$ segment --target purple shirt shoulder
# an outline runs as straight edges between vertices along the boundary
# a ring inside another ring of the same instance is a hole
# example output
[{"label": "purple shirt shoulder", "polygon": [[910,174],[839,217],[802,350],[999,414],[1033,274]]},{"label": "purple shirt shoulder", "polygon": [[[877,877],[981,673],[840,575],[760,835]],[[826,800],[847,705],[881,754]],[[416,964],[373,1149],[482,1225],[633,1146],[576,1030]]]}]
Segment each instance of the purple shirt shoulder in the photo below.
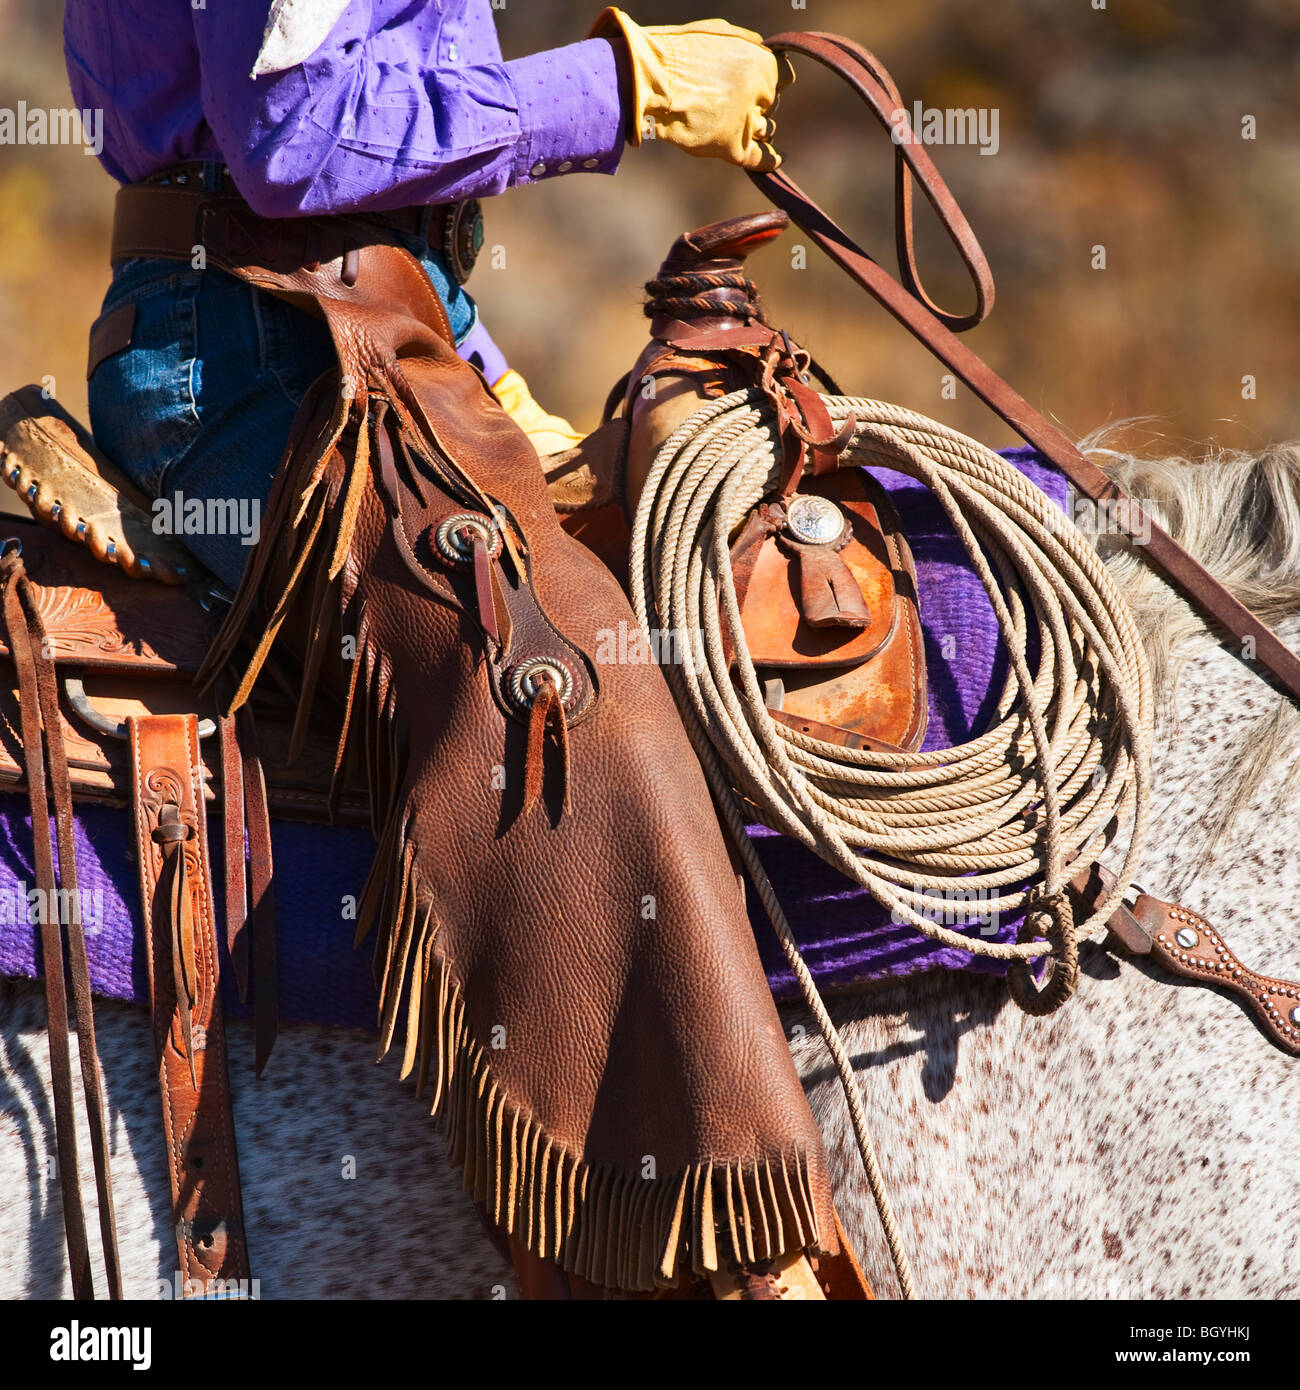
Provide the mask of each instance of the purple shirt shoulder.
[{"label": "purple shirt shoulder", "polygon": [[137,181],[172,163],[206,159],[224,159],[243,195],[262,216],[285,216],[362,209],[379,210],[500,193],[509,187],[569,172],[615,172],[623,148],[625,123],[613,50],[605,40],[589,40],[504,62],[488,0],[450,0],[413,6],[409,0],[353,0],[318,49],[299,67],[254,79],[250,75],[266,23],[269,0],[215,0],[198,10],[187,0],[67,0],[63,33],[68,71],[76,105],[104,109],[104,166],[120,182]]}]

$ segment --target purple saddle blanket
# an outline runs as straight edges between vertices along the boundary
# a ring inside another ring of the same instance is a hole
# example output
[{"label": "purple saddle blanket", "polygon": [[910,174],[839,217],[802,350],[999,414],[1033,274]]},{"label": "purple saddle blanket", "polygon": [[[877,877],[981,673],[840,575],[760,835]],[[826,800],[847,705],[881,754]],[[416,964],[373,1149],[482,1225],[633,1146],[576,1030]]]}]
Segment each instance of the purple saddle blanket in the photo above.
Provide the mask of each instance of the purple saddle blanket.
[{"label": "purple saddle blanket", "polygon": [[[276,821],[272,826],[279,960],[279,1009],[282,1020],[374,1030],[378,997],[368,949],[353,950],[355,915],[373,852],[373,841],[364,830]],[[888,470],[872,469],[896,507],[915,558],[928,675],[929,721],[924,747],[929,750],[959,744],[987,726],[1007,675],[1007,661],[989,601],[942,509],[924,485]],[[935,943],[907,925],[894,922],[869,894],[802,846],[762,826],[750,830],[818,986],[835,989],[936,968],[1002,973],[1004,964]],[[99,995],[146,1004],[148,999],[143,942],[136,928],[138,891],[129,811],[85,802],[79,806],[76,833],[82,904],[93,988]],[[31,825],[24,795],[0,795],[0,974],[34,977],[39,973],[38,927],[29,918],[27,893],[35,886]],[[750,893],[750,914],[773,993],[782,1001],[797,998],[796,985],[759,901]],[[1066,499],[1066,480],[1030,448],[1004,454],[1061,507]],[[996,922],[974,920],[956,929],[991,940],[1014,940],[1021,916],[1004,915]],[[234,997],[229,968],[223,972],[224,1004],[235,1017],[250,1011]],[[221,836],[209,837],[216,881],[221,882]],[[223,939],[218,901],[218,939]]]}]

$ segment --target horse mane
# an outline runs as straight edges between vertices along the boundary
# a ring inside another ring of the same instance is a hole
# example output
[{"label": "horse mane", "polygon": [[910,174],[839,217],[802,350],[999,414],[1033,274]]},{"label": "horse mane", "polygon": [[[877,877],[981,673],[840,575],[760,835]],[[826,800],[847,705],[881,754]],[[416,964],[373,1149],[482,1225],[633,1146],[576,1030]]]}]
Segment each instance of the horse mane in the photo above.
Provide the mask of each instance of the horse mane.
[{"label": "horse mane", "polygon": [[[1300,634],[1300,468],[1300,440],[1272,444],[1257,452],[1211,447],[1194,456],[1174,453],[1145,458],[1117,446],[1120,433],[1130,431],[1133,420],[1111,425],[1083,439],[1080,447],[1149,511],[1154,519],[1243,603],[1294,645]],[[1215,630],[1141,558],[1140,549],[1089,507],[1071,505],[1074,518],[1093,539],[1135,615],[1152,673],[1159,722],[1177,727],[1174,697],[1181,674],[1191,660],[1215,643],[1240,652],[1240,647]],[[1224,718],[1225,735],[1239,745],[1238,774],[1226,787],[1207,831],[1207,855],[1264,783],[1274,784],[1280,801],[1300,776],[1300,713],[1287,697],[1274,693],[1262,718],[1245,721]]]}]

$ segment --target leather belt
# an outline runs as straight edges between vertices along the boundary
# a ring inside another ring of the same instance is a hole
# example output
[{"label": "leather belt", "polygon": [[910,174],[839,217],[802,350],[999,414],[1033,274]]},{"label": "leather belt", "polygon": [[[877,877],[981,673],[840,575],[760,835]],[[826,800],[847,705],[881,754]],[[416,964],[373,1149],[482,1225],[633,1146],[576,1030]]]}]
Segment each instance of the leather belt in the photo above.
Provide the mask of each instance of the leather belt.
[{"label": "leather belt", "polygon": [[278,246],[300,246],[305,263],[322,260],[321,249],[346,236],[355,242],[393,239],[391,234],[424,238],[441,255],[456,283],[465,284],[483,243],[482,207],[477,199],[379,212],[277,219],[258,217],[226,177],[219,192],[204,191],[199,174],[182,171],[169,173],[167,183],[156,179],[120,188],[116,198],[110,262],[137,257],[194,261],[199,249],[215,249],[213,239],[228,222],[228,217],[209,218],[204,210],[236,216],[245,226],[257,226],[265,240]]},{"label": "leather belt", "polygon": [[214,1283],[249,1279],[219,983],[212,880],[208,849],[196,715],[147,715],[128,720],[134,788],[133,806],[155,1046],[162,1100],[175,1233],[181,1273],[192,1297],[246,1296],[248,1285],[212,1292]]}]

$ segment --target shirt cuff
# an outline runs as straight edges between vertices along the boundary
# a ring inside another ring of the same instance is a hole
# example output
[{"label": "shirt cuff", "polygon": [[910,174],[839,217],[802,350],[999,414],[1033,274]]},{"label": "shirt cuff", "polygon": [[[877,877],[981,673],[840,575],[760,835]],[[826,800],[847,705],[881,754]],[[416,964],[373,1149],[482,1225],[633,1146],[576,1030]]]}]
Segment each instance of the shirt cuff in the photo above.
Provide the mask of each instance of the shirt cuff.
[{"label": "shirt cuff", "polygon": [[598,38],[535,54],[504,64],[518,97],[521,132],[510,180],[512,185],[528,184],[551,176],[574,172],[615,173],[624,147],[625,118],[613,48],[609,42]]}]

